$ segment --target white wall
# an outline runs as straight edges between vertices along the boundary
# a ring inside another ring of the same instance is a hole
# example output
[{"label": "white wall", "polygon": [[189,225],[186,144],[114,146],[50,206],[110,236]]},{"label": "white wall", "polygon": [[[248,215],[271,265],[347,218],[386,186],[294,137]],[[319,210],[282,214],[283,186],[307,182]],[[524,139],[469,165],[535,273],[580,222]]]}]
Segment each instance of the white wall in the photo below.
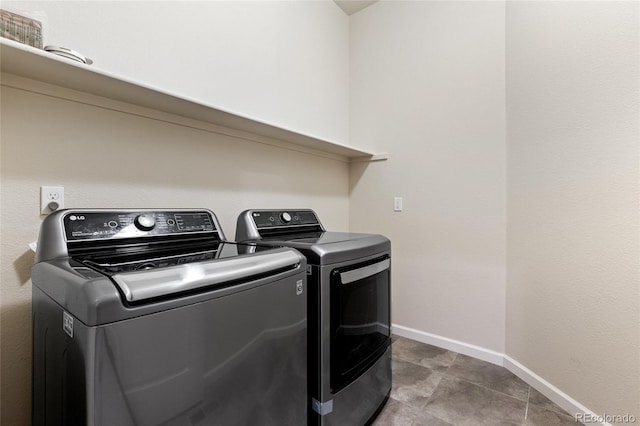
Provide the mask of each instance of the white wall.
[{"label": "white wall", "polygon": [[635,2],[507,2],[508,225],[508,267],[506,344],[507,354],[596,413],[640,415],[640,128],[639,3]]},{"label": "white wall", "polygon": [[[351,137],[354,144],[389,153],[390,161],[351,167],[350,229],[385,233],[392,238],[394,257],[393,323],[427,336],[432,334],[503,353],[579,404],[597,413],[640,414],[640,215],[639,47],[638,2],[388,2],[378,3],[351,17]],[[392,213],[392,197],[404,196],[405,212]]]},{"label": "white wall", "polygon": [[15,8],[41,12],[45,17],[45,44],[64,46],[77,50],[95,61],[93,66],[253,118],[323,139],[344,143],[348,142],[348,18],[332,0],[294,1],[126,1],[3,1],[3,8]]},{"label": "white wall", "polygon": [[[351,17],[351,139],[355,145],[368,145],[376,151],[388,152],[390,159],[380,163],[352,165],[351,172],[350,229],[356,231],[383,233],[391,239],[393,254],[393,320],[395,324],[500,352],[504,351],[506,231],[504,30],[505,4],[500,2],[433,2],[395,1],[376,3]],[[404,212],[392,212],[394,196],[404,196]]]},{"label": "white wall", "polygon": [[[192,122],[183,118],[3,75],[0,107],[1,251],[0,292],[1,424],[30,425],[31,359],[31,294],[30,269],[34,259],[26,244],[36,240],[41,219],[39,212],[40,185],[64,185],[67,207],[206,207],[216,212],[228,237],[233,238],[237,213],[251,207],[310,207],[316,209],[328,228],[348,229],[348,163],[276,147],[264,138]],[[230,3],[145,3],[43,2],[36,4],[20,2],[20,6],[36,6],[47,11],[50,42],[67,45],[94,58],[98,67],[196,97],[212,97],[209,102],[288,127],[330,138],[347,138],[348,23],[344,14],[331,2],[292,3],[276,2],[234,5]],[[151,50],[152,46],[170,45],[174,42],[191,42],[182,55],[173,49]],[[177,18],[180,32],[167,23]],[[137,27],[123,27],[121,20]]]}]

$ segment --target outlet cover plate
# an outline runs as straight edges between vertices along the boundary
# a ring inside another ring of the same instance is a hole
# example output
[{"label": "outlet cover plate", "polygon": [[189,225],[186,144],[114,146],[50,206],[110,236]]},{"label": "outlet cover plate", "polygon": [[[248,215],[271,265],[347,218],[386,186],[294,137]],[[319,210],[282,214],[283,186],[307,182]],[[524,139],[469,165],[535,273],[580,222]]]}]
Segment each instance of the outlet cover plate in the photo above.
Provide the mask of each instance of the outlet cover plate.
[{"label": "outlet cover plate", "polygon": [[42,186],[40,193],[40,209],[42,215],[47,215],[54,211],[64,208],[64,187]]}]

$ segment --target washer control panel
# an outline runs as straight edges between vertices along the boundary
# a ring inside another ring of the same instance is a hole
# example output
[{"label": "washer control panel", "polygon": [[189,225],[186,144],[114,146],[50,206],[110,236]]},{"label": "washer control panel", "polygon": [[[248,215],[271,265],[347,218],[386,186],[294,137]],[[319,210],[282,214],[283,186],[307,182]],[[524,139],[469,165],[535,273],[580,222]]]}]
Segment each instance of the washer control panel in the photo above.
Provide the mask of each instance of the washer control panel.
[{"label": "washer control panel", "polygon": [[98,240],[114,238],[128,238],[132,237],[166,235],[202,232],[217,232],[214,220],[209,212],[205,211],[154,211],[142,212],[120,211],[99,212],[91,211],[86,212],[74,211],[64,215],[63,222],[67,241],[80,240]]},{"label": "washer control panel", "polygon": [[320,223],[312,210],[276,210],[272,211],[266,210],[252,211],[252,218],[258,229],[264,228],[292,226],[309,225],[319,225]]}]

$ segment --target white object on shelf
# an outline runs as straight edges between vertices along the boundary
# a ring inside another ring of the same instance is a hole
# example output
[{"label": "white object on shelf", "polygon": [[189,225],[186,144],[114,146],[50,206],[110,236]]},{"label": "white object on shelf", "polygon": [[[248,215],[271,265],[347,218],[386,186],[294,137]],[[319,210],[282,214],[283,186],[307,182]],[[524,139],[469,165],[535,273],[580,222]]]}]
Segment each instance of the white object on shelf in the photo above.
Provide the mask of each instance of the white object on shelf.
[{"label": "white object on shelf", "polygon": [[73,60],[90,65],[94,62],[89,58],[76,51],[66,47],[62,47],[50,45],[44,47],[45,51]]},{"label": "white object on shelf", "polygon": [[312,152],[326,153],[331,158],[338,157],[351,161],[374,161],[387,159],[387,154],[376,155],[368,151],[296,132],[225,110],[221,108],[124,77],[78,62],[65,59],[14,41],[0,38],[0,62],[2,72],[37,81],[145,108],[172,114],[210,124],[270,138],[304,148]]}]

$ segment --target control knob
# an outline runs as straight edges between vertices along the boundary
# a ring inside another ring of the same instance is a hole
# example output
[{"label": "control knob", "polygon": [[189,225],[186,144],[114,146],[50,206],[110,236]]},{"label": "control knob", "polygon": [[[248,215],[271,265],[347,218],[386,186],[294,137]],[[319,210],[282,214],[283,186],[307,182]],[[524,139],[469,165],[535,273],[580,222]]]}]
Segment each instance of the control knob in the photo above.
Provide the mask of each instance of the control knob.
[{"label": "control knob", "polygon": [[292,219],[291,215],[287,212],[282,212],[280,216],[281,220],[285,223],[289,223]]},{"label": "control knob", "polygon": [[144,231],[148,231],[152,230],[155,226],[155,219],[152,215],[142,214],[137,216],[134,220],[135,226],[140,230]]}]

